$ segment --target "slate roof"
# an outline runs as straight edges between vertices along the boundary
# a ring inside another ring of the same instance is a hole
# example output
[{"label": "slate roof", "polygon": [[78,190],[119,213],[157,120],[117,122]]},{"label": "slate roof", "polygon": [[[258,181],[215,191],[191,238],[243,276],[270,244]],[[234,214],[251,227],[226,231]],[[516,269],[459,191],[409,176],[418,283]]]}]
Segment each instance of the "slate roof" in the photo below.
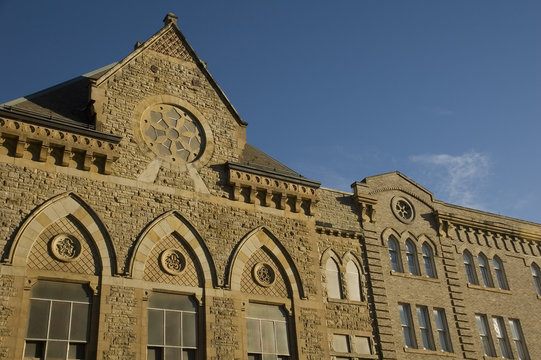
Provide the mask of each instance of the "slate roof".
[{"label": "slate roof", "polygon": [[97,79],[117,63],[114,63],[109,65],[46,89],[30,95],[10,101],[0,105],[0,109],[21,114],[49,118],[73,124],[74,122],[85,126],[89,128],[94,128],[93,120],[87,115],[87,111],[89,103],[89,86],[90,82]]},{"label": "slate roof", "polygon": [[302,178],[305,179],[302,175],[294,171],[252,145],[247,143],[245,146],[241,155],[239,163],[243,165],[246,165],[268,171],[285,175],[292,177]]}]

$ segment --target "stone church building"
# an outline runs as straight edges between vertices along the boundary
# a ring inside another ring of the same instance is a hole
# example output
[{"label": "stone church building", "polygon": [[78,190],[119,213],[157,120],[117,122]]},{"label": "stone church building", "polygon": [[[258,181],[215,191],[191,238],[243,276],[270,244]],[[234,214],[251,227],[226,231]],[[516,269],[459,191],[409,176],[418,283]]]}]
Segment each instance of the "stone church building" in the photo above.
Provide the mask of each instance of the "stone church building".
[{"label": "stone church building", "polygon": [[351,193],[328,189],[290,169],[249,143],[244,122],[179,30],[175,14],[166,15],[163,28],[120,61],[32,95],[0,105],[0,204],[0,359],[166,359],[309,359],[541,359],[541,225],[435,201],[432,193],[397,171],[353,182]]}]

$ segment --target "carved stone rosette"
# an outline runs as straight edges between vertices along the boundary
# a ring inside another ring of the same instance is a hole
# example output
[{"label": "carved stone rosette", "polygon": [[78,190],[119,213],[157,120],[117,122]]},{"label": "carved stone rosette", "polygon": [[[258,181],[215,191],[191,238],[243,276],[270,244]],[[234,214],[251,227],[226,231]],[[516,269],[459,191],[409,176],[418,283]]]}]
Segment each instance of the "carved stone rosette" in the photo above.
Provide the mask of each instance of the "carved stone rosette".
[{"label": "carved stone rosette", "polygon": [[410,201],[405,198],[401,196],[394,196],[391,201],[391,208],[393,213],[397,219],[404,223],[408,224],[414,221],[415,215],[415,211],[413,206]]},{"label": "carved stone rosette", "polygon": [[49,244],[50,250],[54,258],[60,261],[65,262],[70,262],[74,261],[80,257],[82,250],[80,242],[74,237],[70,235],[66,234],[60,234],[51,239]]},{"label": "carved stone rosette", "polygon": [[160,265],[165,272],[171,275],[176,276],[180,275],[184,270],[186,266],[186,260],[184,256],[180,250],[176,249],[167,249],[162,252],[159,259]]},{"label": "carved stone rosette", "polygon": [[272,285],[275,281],[276,277],[275,272],[272,266],[266,263],[258,263],[253,267],[252,271],[252,275],[255,282],[259,285],[263,287],[268,287]]}]

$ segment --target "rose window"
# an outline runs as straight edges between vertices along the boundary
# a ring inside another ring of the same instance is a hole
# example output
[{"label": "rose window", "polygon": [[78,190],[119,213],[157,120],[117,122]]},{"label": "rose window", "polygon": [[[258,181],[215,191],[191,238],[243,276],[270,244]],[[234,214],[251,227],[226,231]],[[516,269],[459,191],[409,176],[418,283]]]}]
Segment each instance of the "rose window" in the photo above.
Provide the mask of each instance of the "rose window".
[{"label": "rose window", "polygon": [[405,223],[409,223],[413,221],[415,214],[414,209],[411,203],[406,199],[402,197],[394,197],[391,202],[391,207],[394,214],[399,220]]},{"label": "rose window", "polygon": [[181,274],[184,269],[186,265],[186,260],[183,254],[179,250],[175,249],[170,249],[163,251],[160,257],[160,263],[164,271],[172,275],[177,275]]},{"label": "rose window", "polygon": [[147,108],[143,114],[141,126],[144,139],[147,144],[154,153],[163,158],[186,163],[196,160],[201,154],[204,148],[205,139],[203,130],[198,120],[189,112],[181,107],[164,104],[158,104]]},{"label": "rose window", "polygon": [[56,236],[51,240],[50,244],[50,248],[51,252],[56,259],[65,262],[69,262],[73,261],[77,259],[81,253],[81,246],[78,240],[72,236],[67,234],[61,234]]}]

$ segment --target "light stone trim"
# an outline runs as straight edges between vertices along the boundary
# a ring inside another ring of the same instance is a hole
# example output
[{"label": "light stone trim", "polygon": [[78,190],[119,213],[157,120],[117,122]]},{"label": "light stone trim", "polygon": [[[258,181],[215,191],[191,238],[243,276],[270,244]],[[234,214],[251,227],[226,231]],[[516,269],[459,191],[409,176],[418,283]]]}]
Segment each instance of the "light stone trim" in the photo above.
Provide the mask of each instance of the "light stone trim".
[{"label": "light stone trim", "polygon": [[60,165],[65,167],[74,166],[73,156],[77,153],[82,153],[82,163],[79,168],[86,171],[91,171],[93,162],[98,158],[102,158],[104,163],[103,168],[103,173],[107,175],[111,174],[111,164],[118,159],[118,145],[112,142],[101,139],[96,139],[86,136],[72,133],[68,131],[62,131],[42,126],[31,124],[2,117],[0,120],[0,142],[4,144],[8,138],[15,139],[14,157],[19,158],[25,157],[29,153],[32,144],[38,144],[37,152],[37,156],[34,156],[38,162],[46,162],[54,148],[60,149],[62,153],[61,158]]},{"label": "light stone trim", "polygon": [[264,227],[259,227],[248,233],[240,243],[233,254],[228,279],[228,283],[231,290],[236,291],[240,291],[242,275],[246,264],[252,255],[261,248],[267,249],[268,253],[272,254],[277,265],[281,266],[286,276],[284,280],[288,280],[290,289],[294,298],[304,298],[304,290],[297,270],[294,264],[284,252],[277,239]]},{"label": "light stone trim", "polygon": [[[51,199],[41,206],[37,208],[23,224],[15,237],[6,262],[14,266],[26,267],[29,254],[34,242],[43,231],[49,226],[64,217],[71,215],[85,227],[98,250],[101,261],[102,275],[113,275],[113,270],[111,265],[116,257],[113,248],[108,246],[109,236],[106,232],[104,224],[94,212],[78,197],[72,193],[65,193]],[[118,274],[118,266],[114,271]],[[109,251],[113,251],[112,255]]]},{"label": "light stone trim", "polygon": [[174,233],[180,236],[185,240],[186,244],[195,255],[197,259],[193,259],[200,265],[203,275],[205,286],[210,286],[215,283],[213,274],[215,274],[214,267],[208,255],[208,251],[201,237],[193,230],[188,222],[176,211],[171,211],[162,215],[152,222],[138,240],[134,250],[134,256],[131,258],[129,266],[129,273],[133,279],[143,279],[145,270],[145,266],[147,259],[153,248],[161,239]]}]

